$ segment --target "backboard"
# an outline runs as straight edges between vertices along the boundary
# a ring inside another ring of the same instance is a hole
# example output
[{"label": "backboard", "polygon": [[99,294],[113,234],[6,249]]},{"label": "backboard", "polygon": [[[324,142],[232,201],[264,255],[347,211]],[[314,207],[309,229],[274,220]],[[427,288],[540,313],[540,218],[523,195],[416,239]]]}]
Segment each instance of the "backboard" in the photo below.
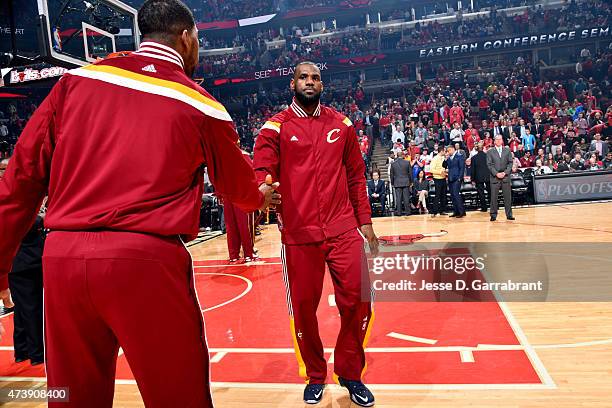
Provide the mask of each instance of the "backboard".
[{"label": "backboard", "polygon": [[38,0],[38,6],[42,49],[41,53],[46,61],[54,64],[68,66],[81,66],[89,64],[114,52],[123,51],[133,51],[137,49],[139,44],[139,33],[137,23],[137,10],[118,0]]}]

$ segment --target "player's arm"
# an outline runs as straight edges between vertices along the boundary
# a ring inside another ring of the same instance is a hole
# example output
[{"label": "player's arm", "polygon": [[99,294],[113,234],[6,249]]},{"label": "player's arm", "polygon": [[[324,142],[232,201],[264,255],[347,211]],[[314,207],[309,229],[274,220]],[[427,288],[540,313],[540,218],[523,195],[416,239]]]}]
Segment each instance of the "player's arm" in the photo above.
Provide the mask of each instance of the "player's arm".
[{"label": "player's arm", "polygon": [[57,120],[57,107],[61,105],[61,100],[66,79],[59,81],[29,120],[16,145],[15,150],[4,175],[0,180],[0,218],[2,226],[2,235],[0,239],[0,292],[8,287],[8,276],[16,253],[23,238],[34,222],[48,187],[51,160],[54,148],[54,136]]},{"label": "player's arm", "polygon": [[359,225],[371,224],[371,211],[366,189],[365,170],[365,165],[357,141],[356,133],[354,127],[350,123],[347,130],[343,161],[345,165],[347,176],[349,194],[349,198]]},{"label": "player's arm", "polygon": [[254,147],[254,166],[257,180],[260,185],[265,182],[265,179],[268,174],[271,175],[274,182],[279,181],[280,155],[280,123],[273,121],[267,121],[261,129],[257,137],[256,143]]},{"label": "player's arm", "polygon": [[353,208],[361,232],[368,242],[371,254],[375,257],[379,254],[379,243],[372,226],[371,215],[371,210],[367,193],[365,175],[365,165],[357,141],[357,136],[354,128],[349,120],[345,119],[345,123],[348,127],[346,131],[346,140],[343,157],[343,161],[346,169],[349,194],[349,198]]},{"label": "player's arm", "polygon": [[264,203],[264,196],[258,187],[253,169],[237,145],[238,135],[231,121],[222,120],[206,116],[203,134],[204,153],[210,179],[218,195],[231,202],[246,212],[251,212],[262,207]]}]

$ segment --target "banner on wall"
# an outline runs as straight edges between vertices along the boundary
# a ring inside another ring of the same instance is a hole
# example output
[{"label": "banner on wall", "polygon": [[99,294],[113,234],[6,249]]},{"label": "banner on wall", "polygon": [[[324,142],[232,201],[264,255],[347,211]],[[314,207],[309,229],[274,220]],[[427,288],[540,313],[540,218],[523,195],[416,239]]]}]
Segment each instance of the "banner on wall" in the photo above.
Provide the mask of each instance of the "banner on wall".
[{"label": "banner on wall", "polygon": [[556,44],[562,44],[577,40],[597,39],[611,36],[610,27],[600,27],[600,28],[566,31],[554,33],[525,36],[512,37],[499,39],[473,42],[430,48],[421,48],[418,52],[419,59],[426,59],[436,57],[453,56],[474,53],[484,51],[490,51],[513,50],[538,46],[546,46]]},{"label": "banner on wall", "polygon": [[584,172],[564,173],[554,175],[536,176],[534,182],[535,203],[569,202],[587,200],[612,199],[612,171],[593,172],[585,171]]},{"label": "banner on wall", "polygon": [[[232,83],[238,83],[264,79],[291,76],[294,74],[295,67],[277,67],[272,69],[262,70],[244,74],[239,77],[231,78],[218,79],[213,82],[215,86]],[[316,62],[317,67],[322,71],[328,70],[328,62]]]}]

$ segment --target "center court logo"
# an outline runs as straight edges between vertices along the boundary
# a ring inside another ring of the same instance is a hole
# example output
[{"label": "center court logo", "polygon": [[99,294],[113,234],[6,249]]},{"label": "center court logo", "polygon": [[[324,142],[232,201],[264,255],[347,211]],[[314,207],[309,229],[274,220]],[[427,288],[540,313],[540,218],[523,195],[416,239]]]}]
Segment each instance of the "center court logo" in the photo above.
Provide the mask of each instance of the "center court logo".
[{"label": "center court logo", "polygon": [[340,129],[336,129],[338,128],[332,130],[327,133],[327,142],[331,144],[332,143],[336,142],[340,137],[340,136],[335,137],[337,138],[332,139],[332,135],[333,135],[340,132]]}]

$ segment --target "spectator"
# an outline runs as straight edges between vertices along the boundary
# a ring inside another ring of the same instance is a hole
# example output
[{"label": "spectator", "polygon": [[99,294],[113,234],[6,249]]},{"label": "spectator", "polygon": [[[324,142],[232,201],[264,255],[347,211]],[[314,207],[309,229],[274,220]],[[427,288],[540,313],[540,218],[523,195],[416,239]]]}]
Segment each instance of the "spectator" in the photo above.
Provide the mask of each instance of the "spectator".
[{"label": "spectator", "polygon": [[608,152],[605,159],[603,161],[603,168],[607,170],[612,168],[612,151],[608,151]]},{"label": "spectator", "polygon": [[490,182],[489,171],[487,165],[486,155],[483,150],[483,144],[479,143],[476,148],[478,153],[472,158],[471,179],[472,184],[474,184],[477,190],[478,199],[481,210],[481,212],[487,212],[488,202],[485,194],[485,190],[487,191],[487,195],[490,196]]},{"label": "spectator", "polygon": [[534,160],[530,151],[527,151],[523,157],[519,159],[521,164],[521,166],[519,167],[525,168],[534,166]]},{"label": "spectator", "polygon": [[395,216],[405,215],[407,216],[411,214],[410,206],[410,188],[413,182],[411,164],[409,160],[405,160],[405,156],[404,152],[400,152],[397,159],[393,163],[391,166],[391,183],[395,191]]},{"label": "spectator", "polygon": [[446,190],[447,192],[447,184],[446,180],[447,174],[446,165],[445,148],[439,145],[436,157],[432,159],[431,166],[430,166],[434,181],[435,191],[435,196],[432,214],[432,218],[438,214],[445,215],[447,203]]},{"label": "spectator", "polygon": [[551,152],[554,155],[560,154],[565,146],[565,139],[563,133],[559,130],[557,125],[553,125],[549,135],[549,139],[551,143]]},{"label": "spectator", "polygon": [[453,130],[451,130],[450,134],[450,138],[451,142],[463,144],[463,138],[464,132],[461,128],[459,123],[455,122],[453,126]]},{"label": "spectator", "polygon": [[372,179],[367,181],[368,193],[371,207],[373,213],[374,211],[373,203],[380,203],[382,209],[382,213],[385,214],[386,204],[386,190],[384,181],[380,180],[380,175],[378,171],[374,171],[372,174]]},{"label": "spectator", "polygon": [[465,159],[464,155],[457,151],[455,146],[452,145],[447,148],[448,162],[448,177],[449,187],[453,208],[453,213],[450,217],[462,218],[466,215],[463,202],[463,199],[460,194],[460,190],[465,176]]},{"label": "spectator", "polygon": [[562,160],[557,163],[557,169],[556,171],[560,173],[563,172],[569,172],[570,170],[571,156],[568,154],[564,154]]},{"label": "spectator", "polygon": [[538,159],[537,161],[536,159],[536,167],[534,171],[534,174],[539,175],[549,174],[553,172],[552,171],[549,167],[545,166],[543,166],[542,160]]},{"label": "spectator", "polygon": [[464,120],[464,114],[463,110],[460,106],[459,107],[457,101],[453,102],[453,106],[450,110],[450,121],[451,125],[459,124],[460,125]]},{"label": "spectator", "polygon": [[594,140],[592,141],[590,146],[589,148],[589,152],[595,152],[597,153],[599,157],[603,157],[607,155],[609,151],[609,146],[607,142],[603,141],[602,142],[601,134],[597,132],[594,136]]},{"label": "spectator", "polygon": [[427,214],[428,212],[427,203],[427,199],[429,192],[430,185],[430,181],[425,177],[425,173],[422,169],[418,174],[417,178],[414,185],[417,198],[418,202],[417,207],[419,210],[420,215],[424,213]]},{"label": "spectator", "polygon": [[586,163],[585,165],[585,169],[591,171],[602,170],[603,168],[602,164],[597,161],[597,158],[596,154],[593,154]]},{"label": "spectator", "polygon": [[525,152],[534,152],[536,144],[536,140],[534,135],[533,135],[531,131],[528,131],[528,132],[521,136],[521,142],[524,147]]},{"label": "spectator", "polygon": [[393,140],[402,144],[403,146],[405,143],[405,135],[401,128],[401,124],[397,124],[393,130],[392,139]]},{"label": "spectator", "polygon": [[570,168],[574,171],[580,171],[585,169],[584,165],[585,163],[582,157],[581,153],[576,153],[574,158],[570,163]]}]

